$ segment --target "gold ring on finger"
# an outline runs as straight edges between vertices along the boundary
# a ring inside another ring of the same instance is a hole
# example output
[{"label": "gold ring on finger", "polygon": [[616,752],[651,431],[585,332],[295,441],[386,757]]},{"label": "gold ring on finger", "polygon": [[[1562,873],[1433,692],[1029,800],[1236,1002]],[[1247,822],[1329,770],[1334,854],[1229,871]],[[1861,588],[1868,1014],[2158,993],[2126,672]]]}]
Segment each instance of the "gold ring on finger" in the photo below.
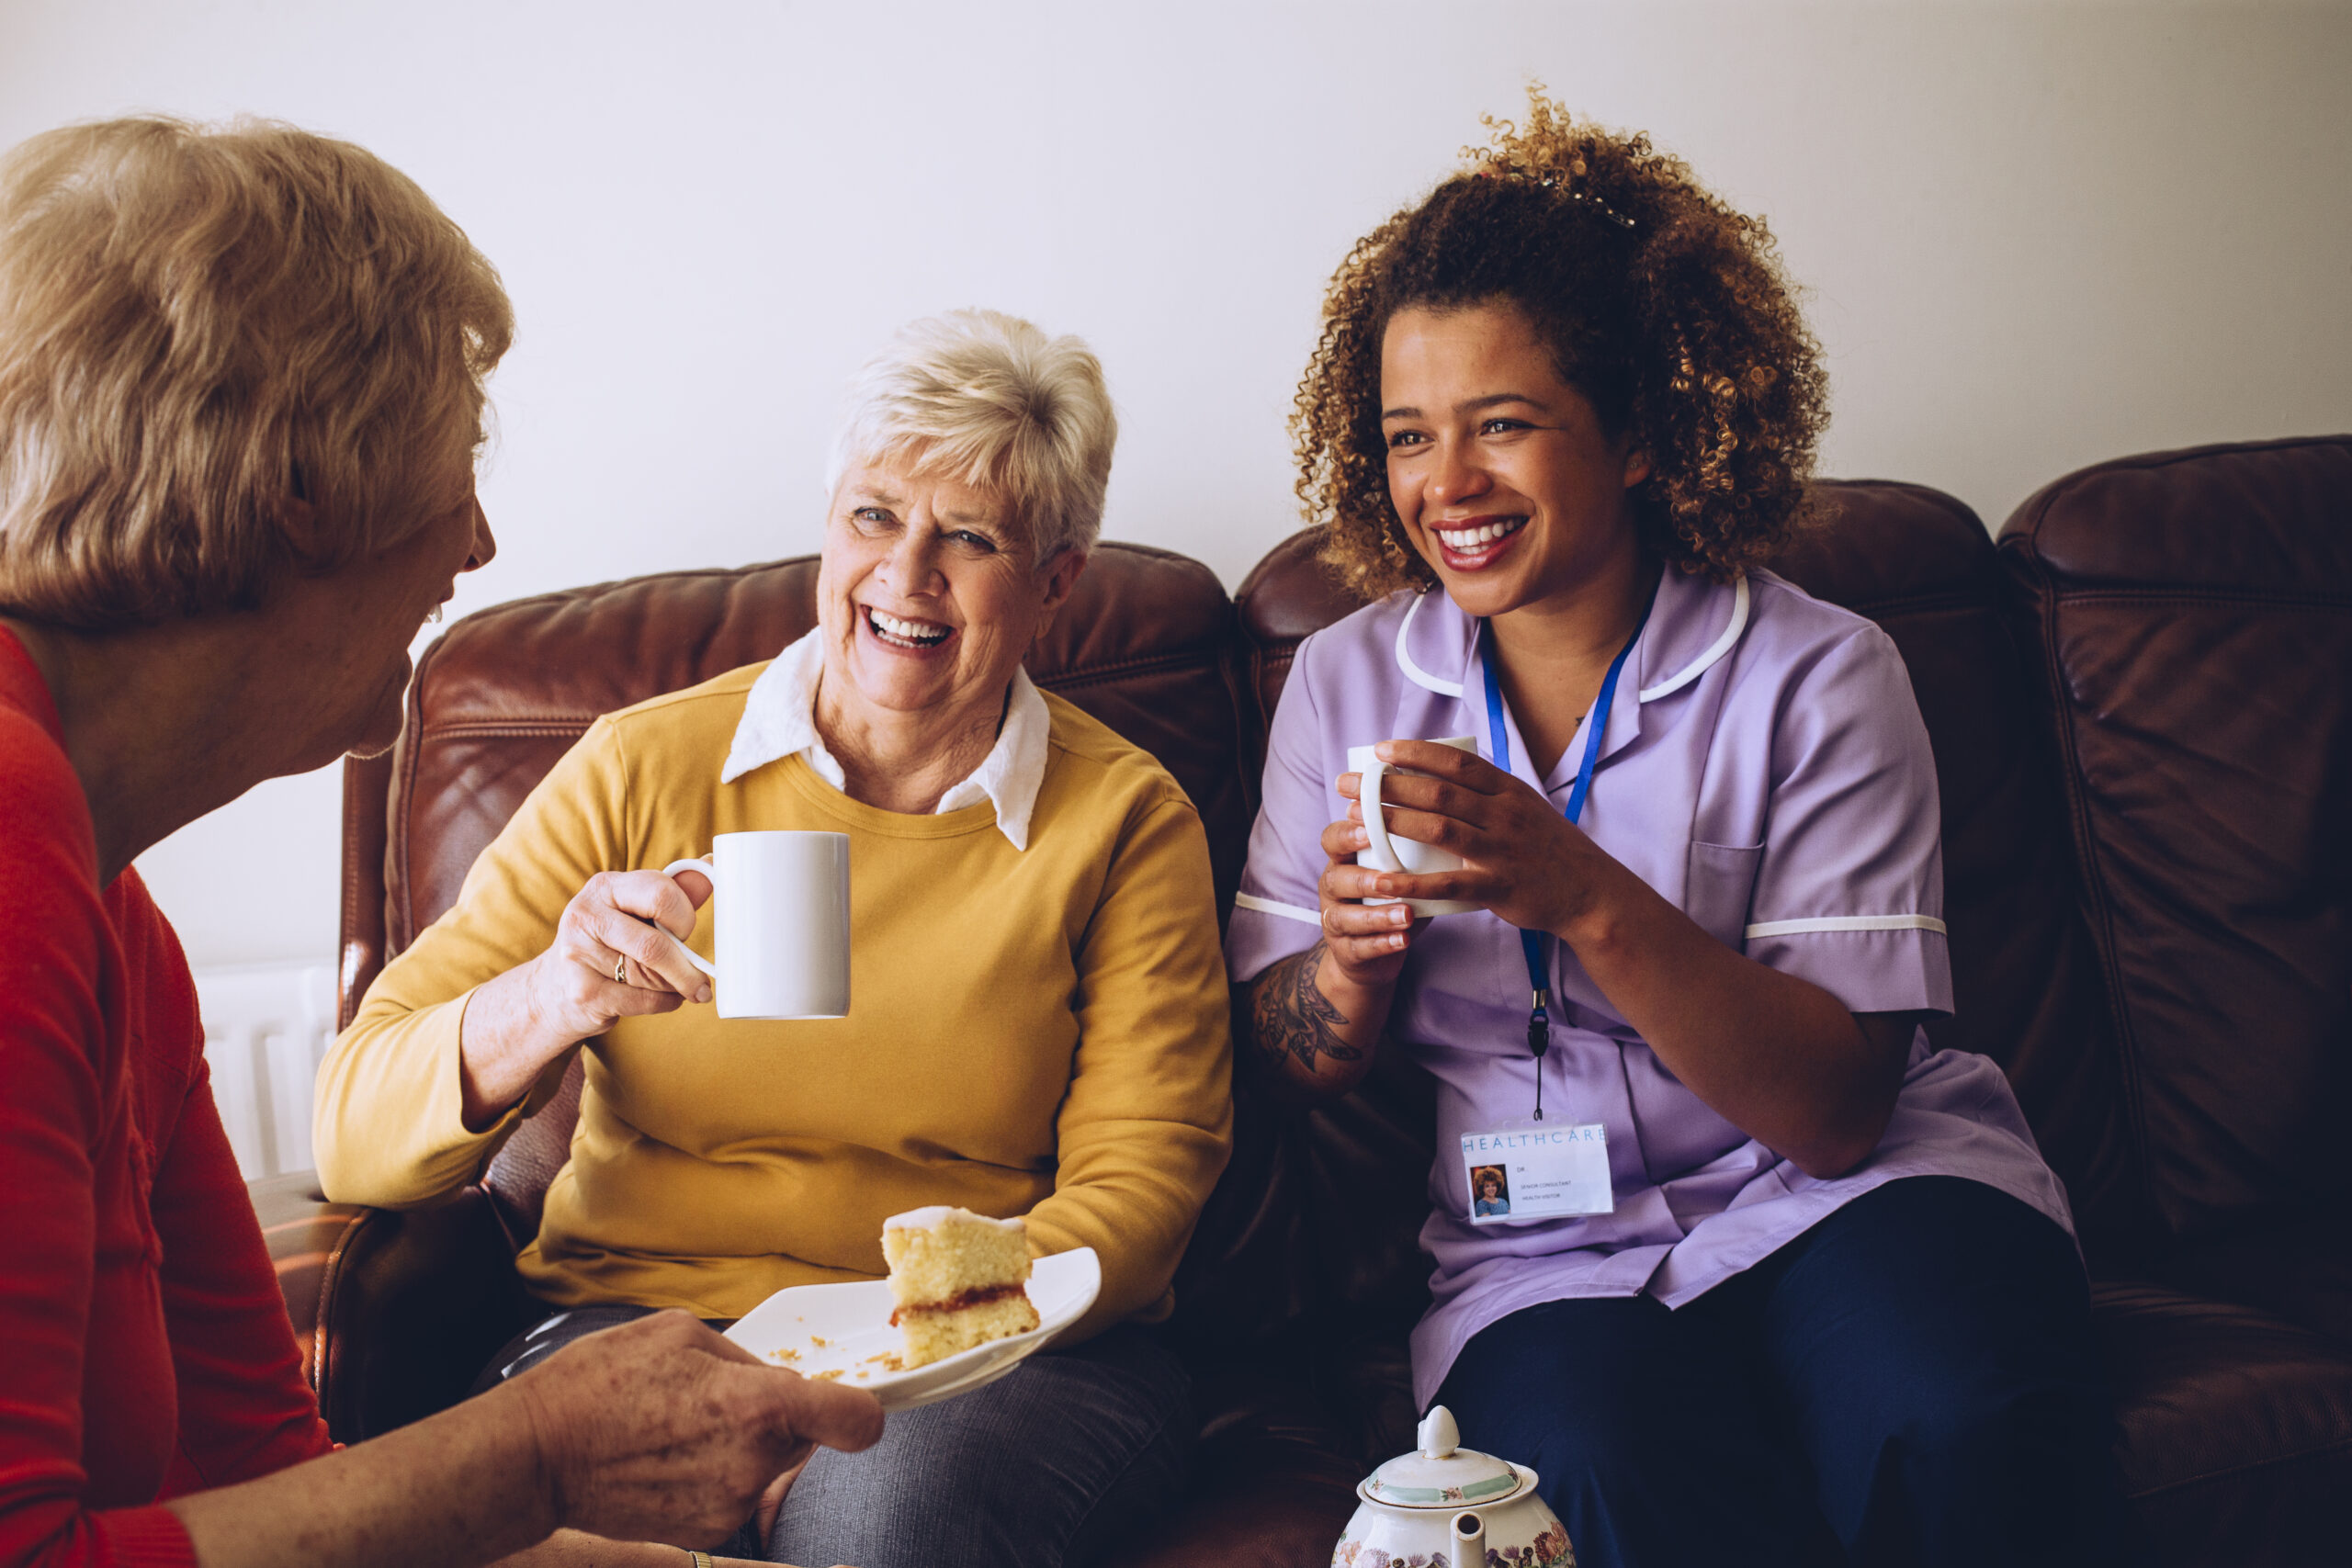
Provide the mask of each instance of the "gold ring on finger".
[{"label": "gold ring on finger", "polygon": [[616,984],[626,984],[625,977],[626,958],[625,954],[616,956],[613,978]]}]

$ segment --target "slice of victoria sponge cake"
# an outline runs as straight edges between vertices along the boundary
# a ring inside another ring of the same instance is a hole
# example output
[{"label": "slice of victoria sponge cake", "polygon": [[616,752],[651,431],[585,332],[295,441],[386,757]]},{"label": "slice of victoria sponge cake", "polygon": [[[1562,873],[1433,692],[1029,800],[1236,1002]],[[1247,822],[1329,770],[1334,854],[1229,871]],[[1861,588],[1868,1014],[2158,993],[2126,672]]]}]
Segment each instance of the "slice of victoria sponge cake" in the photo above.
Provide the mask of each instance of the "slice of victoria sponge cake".
[{"label": "slice of victoria sponge cake", "polygon": [[886,1220],[882,1238],[896,1307],[890,1319],[904,1334],[903,1366],[911,1370],[978,1345],[1037,1328],[1041,1320],[1023,1286],[1032,1272],[1023,1220],[996,1220],[959,1208],[931,1206]]}]

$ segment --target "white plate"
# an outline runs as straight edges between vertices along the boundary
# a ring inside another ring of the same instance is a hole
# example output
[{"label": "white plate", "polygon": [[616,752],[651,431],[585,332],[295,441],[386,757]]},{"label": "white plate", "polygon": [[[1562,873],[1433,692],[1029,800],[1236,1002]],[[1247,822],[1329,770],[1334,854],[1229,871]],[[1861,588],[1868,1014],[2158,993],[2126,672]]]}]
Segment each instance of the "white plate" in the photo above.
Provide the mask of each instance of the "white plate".
[{"label": "white plate", "polygon": [[809,1377],[834,1371],[834,1381],[874,1393],[886,1411],[918,1407],[976,1389],[1004,1375],[1081,1316],[1095,1301],[1101,1286],[1100,1258],[1091,1247],[1035,1259],[1026,1290],[1042,1320],[1036,1330],[989,1342],[909,1371],[890,1371],[890,1362],[902,1349],[902,1336],[888,1323],[895,1303],[886,1280],[794,1287],[775,1293],[728,1330],[726,1337],[754,1355]]}]

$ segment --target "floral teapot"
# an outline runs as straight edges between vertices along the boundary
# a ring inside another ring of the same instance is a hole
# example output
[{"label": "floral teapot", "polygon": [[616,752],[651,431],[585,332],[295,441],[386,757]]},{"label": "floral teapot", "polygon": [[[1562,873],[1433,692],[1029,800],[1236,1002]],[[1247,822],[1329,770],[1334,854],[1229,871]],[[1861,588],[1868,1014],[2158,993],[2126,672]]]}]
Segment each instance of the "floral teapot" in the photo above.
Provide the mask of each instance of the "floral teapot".
[{"label": "floral teapot", "polygon": [[1459,1430],[1449,1410],[1434,1406],[1418,1427],[1418,1450],[1389,1460],[1356,1488],[1361,1503],[1333,1554],[1332,1568],[1575,1568],[1576,1559],[1564,1526],[1537,1494],[1538,1475],[1526,1466],[1459,1447]]}]

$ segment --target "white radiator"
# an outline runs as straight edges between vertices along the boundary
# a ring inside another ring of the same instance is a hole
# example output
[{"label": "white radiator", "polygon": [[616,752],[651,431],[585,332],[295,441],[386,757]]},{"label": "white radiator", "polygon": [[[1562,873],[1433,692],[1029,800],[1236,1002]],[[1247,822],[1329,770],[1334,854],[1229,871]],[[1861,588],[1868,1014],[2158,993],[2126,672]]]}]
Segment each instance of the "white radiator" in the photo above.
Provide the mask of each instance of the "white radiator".
[{"label": "white radiator", "polygon": [[311,1108],[316,1068],[335,1031],[335,972],[330,964],[283,964],[201,969],[194,971],[215,1099],[242,1173],[247,1180],[312,1168]]}]

